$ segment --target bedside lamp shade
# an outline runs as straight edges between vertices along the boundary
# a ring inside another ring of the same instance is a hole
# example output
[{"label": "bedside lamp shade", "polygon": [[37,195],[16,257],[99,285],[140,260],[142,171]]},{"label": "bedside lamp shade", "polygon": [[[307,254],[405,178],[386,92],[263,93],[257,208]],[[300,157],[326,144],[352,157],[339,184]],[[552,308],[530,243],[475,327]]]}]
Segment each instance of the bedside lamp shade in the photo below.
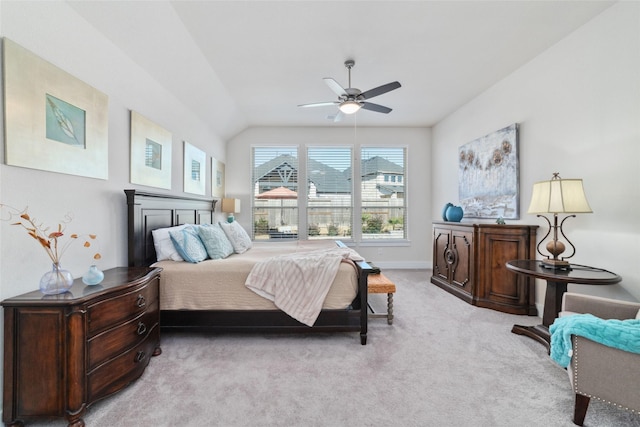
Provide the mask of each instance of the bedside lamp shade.
[{"label": "bedside lamp shade", "polygon": [[561,179],[554,174],[553,180],[535,183],[533,187],[533,191],[528,213],[593,213],[586,198],[581,179]]},{"label": "bedside lamp shade", "polygon": [[222,204],[221,208],[222,212],[229,214],[227,220],[229,222],[234,222],[234,213],[240,213],[241,210],[240,205],[240,200],[232,198],[222,198]]},{"label": "bedside lamp shade", "polygon": [[[570,217],[575,217],[577,213],[593,213],[586,197],[581,179],[562,179],[558,173],[554,173],[551,180],[539,182],[534,184],[528,213],[534,213],[548,221],[549,230],[537,246],[538,253],[546,258],[542,260],[543,266],[556,269],[570,269],[570,264],[566,259],[572,257],[575,253],[575,247],[567,237],[562,228],[564,221]],[[560,233],[571,247],[573,251],[568,257],[558,258],[565,250],[565,245],[557,238]],[[551,256],[542,253],[540,247],[545,240],[553,231],[553,237],[545,246]],[[558,225],[558,214],[569,214],[562,221]],[[553,224],[544,214],[553,214]]]}]

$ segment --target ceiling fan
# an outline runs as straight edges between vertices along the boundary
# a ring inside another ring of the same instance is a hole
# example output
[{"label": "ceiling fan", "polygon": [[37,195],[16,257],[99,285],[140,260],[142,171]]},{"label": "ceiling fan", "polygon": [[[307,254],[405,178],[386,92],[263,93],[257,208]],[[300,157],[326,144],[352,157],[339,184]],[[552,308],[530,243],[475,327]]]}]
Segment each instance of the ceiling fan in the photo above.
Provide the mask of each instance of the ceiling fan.
[{"label": "ceiling fan", "polygon": [[351,87],[351,70],[355,65],[355,60],[347,60],[344,64],[348,71],[349,87],[345,89],[333,78],[325,78],[323,79],[332,91],[338,95],[338,100],[336,101],[305,104],[299,105],[299,107],[316,107],[337,105],[339,110],[334,119],[335,122],[341,120],[343,114],[354,114],[362,108],[371,111],[387,114],[393,109],[367,101],[370,99],[401,87],[400,83],[396,81],[363,92],[356,88]]}]

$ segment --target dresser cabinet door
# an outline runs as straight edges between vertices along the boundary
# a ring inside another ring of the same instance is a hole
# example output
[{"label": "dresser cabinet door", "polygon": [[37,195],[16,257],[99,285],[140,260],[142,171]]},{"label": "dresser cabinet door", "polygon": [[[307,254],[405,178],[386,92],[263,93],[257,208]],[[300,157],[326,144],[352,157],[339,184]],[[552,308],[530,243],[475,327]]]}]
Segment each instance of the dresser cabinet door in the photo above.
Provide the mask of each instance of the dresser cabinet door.
[{"label": "dresser cabinet door", "polygon": [[27,418],[41,415],[50,416],[63,416],[66,403],[64,399],[65,382],[64,377],[60,375],[60,367],[65,365],[66,356],[65,312],[60,309],[5,308],[5,336],[15,337],[15,341],[5,342],[4,401],[3,421],[7,422],[17,415]]},{"label": "dresser cabinet door", "polygon": [[473,268],[474,262],[473,239],[473,233],[469,231],[452,230],[452,235],[451,256],[450,254],[451,283],[463,289],[467,293],[471,295],[473,292]]},{"label": "dresser cabinet door", "polygon": [[535,242],[535,227],[532,231],[529,227],[484,227],[479,230],[478,260],[477,305],[515,314],[538,315],[535,306],[535,293],[533,285],[533,280],[525,276],[516,274],[506,268],[506,263],[511,260],[528,259],[534,255],[531,250],[532,246],[531,241]]},{"label": "dresser cabinet door", "polygon": [[449,264],[447,261],[448,250],[451,244],[451,230],[437,227],[434,227],[433,232],[433,276],[438,278],[446,282],[450,282],[450,273]]},{"label": "dresser cabinet door", "polygon": [[433,225],[433,273],[431,282],[465,300],[471,303],[474,283],[474,251],[473,246],[474,234],[473,227],[455,225],[439,226]]}]

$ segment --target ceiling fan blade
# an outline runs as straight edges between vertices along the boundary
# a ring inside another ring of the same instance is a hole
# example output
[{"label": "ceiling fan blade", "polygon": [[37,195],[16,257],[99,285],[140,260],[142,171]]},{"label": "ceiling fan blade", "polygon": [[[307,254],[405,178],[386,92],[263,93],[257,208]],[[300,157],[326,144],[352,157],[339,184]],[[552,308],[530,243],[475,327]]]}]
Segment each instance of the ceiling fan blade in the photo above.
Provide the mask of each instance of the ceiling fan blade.
[{"label": "ceiling fan blade", "polygon": [[341,112],[343,111],[338,110],[334,117],[333,116],[333,121],[336,122],[340,122],[343,118],[344,117],[344,113]]},{"label": "ceiling fan blade", "polygon": [[387,114],[392,111],[392,109],[385,106],[380,105],[368,102],[362,102],[361,104],[361,108],[364,109],[368,110]]},{"label": "ceiling fan blade", "polygon": [[340,97],[346,95],[346,89],[345,89],[336,81],[332,78],[323,78],[323,79],[329,88]]},{"label": "ceiling fan blade", "polygon": [[297,106],[300,107],[304,107],[302,108],[311,107],[315,107],[332,106],[337,105],[340,103],[336,101],[331,101],[329,102],[324,102],[316,103],[302,104]]},{"label": "ceiling fan blade", "polygon": [[401,87],[401,85],[399,82],[395,81],[369,90],[364,92],[359,95],[358,99],[369,99],[383,94]]}]

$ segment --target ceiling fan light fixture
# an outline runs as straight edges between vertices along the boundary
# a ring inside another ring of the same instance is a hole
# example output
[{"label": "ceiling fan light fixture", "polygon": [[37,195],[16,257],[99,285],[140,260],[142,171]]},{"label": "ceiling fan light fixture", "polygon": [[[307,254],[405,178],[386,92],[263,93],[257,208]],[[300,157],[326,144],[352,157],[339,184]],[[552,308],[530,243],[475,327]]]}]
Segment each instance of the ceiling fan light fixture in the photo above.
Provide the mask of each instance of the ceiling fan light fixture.
[{"label": "ceiling fan light fixture", "polygon": [[353,114],[357,112],[361,107],[361,105],[357,102],[352,100],[349,100],[342,102],[339,107],[340,111],[341,111],[345,114]]}]

